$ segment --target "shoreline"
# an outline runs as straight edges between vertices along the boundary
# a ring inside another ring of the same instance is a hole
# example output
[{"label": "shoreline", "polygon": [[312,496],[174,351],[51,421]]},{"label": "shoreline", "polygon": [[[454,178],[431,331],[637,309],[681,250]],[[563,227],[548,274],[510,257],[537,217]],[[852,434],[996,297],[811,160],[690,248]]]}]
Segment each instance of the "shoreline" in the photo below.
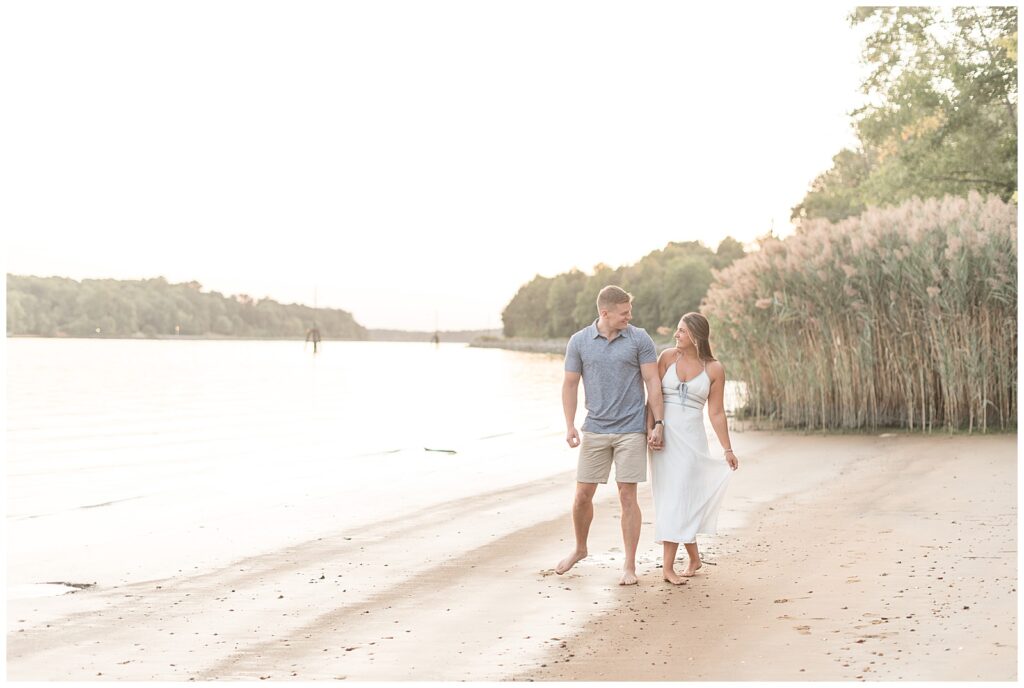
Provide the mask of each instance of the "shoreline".
[{"label": "shoreline", "polygon": [[511,338],[497,337],[479,337],[472,339],[469,343],[470,348],[488,348],[531,353],[552,354],[564,355],[568,338],[552,339]]},{"label": "shoreline", "polygon": [[[90,336],[54,336],[27,334],[8,334],[6,339],[78,340],[108,340],[141,341],[151,340],[156,341],[172,341],[177,340],[200,341],[204,340],[215,341],[293,341],[302,342],[307,341],[304,337],[296,336],[288,336],[272,337],[268,336],[250,337],[195,335],[156,335],[152,336],[140,334],[136,336],[118,335],[106,336],[102,335]],[[322,338],[321,342],[333,341],[338,342],[352,342],[374,341],[370,339],[346,339]]]},{"label": "shoreline", "polygon": [[[285,341],[308,342],[304,336],[244,336],[186,335],[145,335],[141,334],[134,336],[123,335],[69,336],[53,336],[29,334],[6,334],[7,339],[84,340],[111,340],[142,341],[146,340],[163,341],[185,340],[192,341]],[[393,342],[432,343],[433,332],[411,332],[404,334],[384,335],[376,337],[372,333],[367,338],[345,338],[321,337],[321,343],[330,342]],[[445,332],[440,332],[441,343],[454,343],[467,344],[472,340],[462,333],[454,333],[447,338]]]},{"label": "shoreline", "polygon": [[[167,578],[92,587],[55,597],[8,600],[8,680],[153,680],[269,679],[432,680],[776,680],[939,679],[1010,680],[1016,677],[1016,437],[820,436],[735,431],[740,460],[720,516],[720,535],[699,538],[707,564],[699,575],[678,589],[660,581],[660,547],[654,545],[649,483],[640,488],[644,522],[638,554],[639,587],[616,585],[623,554],[614,486],[598,487],[588,558],[561,577],[550,570],[571,546],[569,450],[554,453],[559,438],[552,437],[552,476],[425,507],[344,530],[294,532],[293,544],[205,570],[192,570],[189,541],[176,543],[183,571]],[[952,561],[953,553],[977,558]]]}]

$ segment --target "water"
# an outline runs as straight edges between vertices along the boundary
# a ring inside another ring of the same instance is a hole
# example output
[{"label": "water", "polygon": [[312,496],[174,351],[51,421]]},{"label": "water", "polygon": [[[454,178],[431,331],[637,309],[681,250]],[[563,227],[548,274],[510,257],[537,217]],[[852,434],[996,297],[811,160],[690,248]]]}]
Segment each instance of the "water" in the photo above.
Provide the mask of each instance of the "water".
[{"label": "water", "polygon": [[[8,345],[7,517],[10,540],[8,573],[12,584],[45,581],[57,576],[136,578],[175,574],[174,556],[161,556],[160,542],[170,546],[182,537],[196,538],[206,564],[285,542],[295,530],[309,532],[309,519],[323,518],[324,528],[369,522],[429,504],[572,469],[572,453],[557,450],[563,433],[560,406],[561,361],[559,357],[470,348],[454,344],[328,342],[316,357],[297,342],[10,339]],[[126,562],[125,552],[146,551],[138,561]],[[210,538],[200,531],[218,532],[227,539]]]},{"label": "water", "polygon": [[[558,358],[469,348],[462,345],[346,342],[328,343],[316,358],[294,342],[153,341],[13,339],[8,341],[10,474],[75,471],[101,464],[154,467],[154,451],[169,451],[164,460],[180,468],[183,461],[225,460],[248,455],[250,460],[300,459],[328,453],[337,459],[435,444],[447,448],[498,434],[551,428],[552,401],[557,404],[561,372]],[[258,447],[257,456],[242,451],[241,438]],[[208,451],[222,442],[230,443],[223,451]]]},{"label": "water", "polygon": [[28,594],[23,586],[57,582],[133,582],[218,566],[316,534],[378,522],[434,504],[563,474],[569,493],[577,454],[565,446],[561,403],[562,357],[466,347],[458,344],[327,342],[316,357],[300,342],[259,341],[8,339],[7,502],[9,596]]}]

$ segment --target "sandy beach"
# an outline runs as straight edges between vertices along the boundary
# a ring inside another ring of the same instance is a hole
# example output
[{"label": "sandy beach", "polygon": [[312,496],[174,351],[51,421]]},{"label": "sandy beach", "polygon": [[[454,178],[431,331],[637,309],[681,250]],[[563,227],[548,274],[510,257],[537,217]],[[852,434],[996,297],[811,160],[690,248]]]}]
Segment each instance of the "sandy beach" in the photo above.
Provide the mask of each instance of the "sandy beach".
[{"label": "sandy beach", "polygon": [[982,437],[886,435],[815,436],[747,431],[734,433],[741,462],[723,508],[720,534],[700,540],[707,564],[697,576],[678,589],[660,580],[660,546],[654,545],[649,485],[640,489],[645,519],[639,555],[640,586],[616,586],[622,551],[613,487],[599,488],[589,558],[562,577],[550,570],[570,546],[571,471],[381,518],[368,525],[325,532],[321,523],[286,547],[211,568],[192,568],[189,542],[179,542],[181,569],[178,575],[117,585],[103,584],[56,596],[8,599],[8,680],[210,680],[214,679],[485,680],[1015,680],[1017,660],[1016,435]]},{"label": "sandy beach", "polygon": [[749,526],[719,537],[704,553],[712,565],[680,589],[660,583],[653,569],[645,586],[622,594],[622,604],[613,612],[591,622],[530,678],[604,680],[1015,680],[1017,662],[1016,437],[756,437],[747,432],[740,446],[761,450],[743,465],[750,473],[731,497],[755,500],[766,485],[780,492],[761,504]]}]

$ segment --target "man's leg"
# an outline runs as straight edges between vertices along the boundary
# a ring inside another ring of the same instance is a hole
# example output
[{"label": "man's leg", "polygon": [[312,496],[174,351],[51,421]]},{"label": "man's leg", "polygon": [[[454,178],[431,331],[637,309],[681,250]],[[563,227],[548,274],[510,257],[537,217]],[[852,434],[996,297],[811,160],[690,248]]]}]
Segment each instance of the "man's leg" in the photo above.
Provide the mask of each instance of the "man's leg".
[{"label": "man's leg", "polygon": [[576,563],[587,556],[587,542],[589,531],[593,518],[593,506],[592,501],[597,487],[597,483],[589,483],[577,482],[576,490],[572,512],[575,537],[575,549],[555,567],[555,572],[560,575],[571,569]]},{"label": "man's leg", "polygon": [[622,511],[621,522],[625,554],[624,571],[619,584],[626,585],[637,584],[635,559],[641,530],[642,520],[641,512],[637,500],[637,483],[617,483]]}]

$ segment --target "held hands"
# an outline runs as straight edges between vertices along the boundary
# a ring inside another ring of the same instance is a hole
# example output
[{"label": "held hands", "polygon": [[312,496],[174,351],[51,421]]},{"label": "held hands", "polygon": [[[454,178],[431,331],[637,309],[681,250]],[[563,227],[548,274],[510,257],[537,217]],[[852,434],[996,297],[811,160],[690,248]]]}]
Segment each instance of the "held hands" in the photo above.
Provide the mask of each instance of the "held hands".
[{"label": "held hands", "polygon": [[573,426],[568,429],[567,433],[566,440],[570,448],[577,448],[580,444],[580,438],[576,428]]},{"label": "held hands", "polygon": [[648,431],[648,447],[654,451],[658,451],[662,449],[664,444],[663,433],[663,424],[658,424]]}]

